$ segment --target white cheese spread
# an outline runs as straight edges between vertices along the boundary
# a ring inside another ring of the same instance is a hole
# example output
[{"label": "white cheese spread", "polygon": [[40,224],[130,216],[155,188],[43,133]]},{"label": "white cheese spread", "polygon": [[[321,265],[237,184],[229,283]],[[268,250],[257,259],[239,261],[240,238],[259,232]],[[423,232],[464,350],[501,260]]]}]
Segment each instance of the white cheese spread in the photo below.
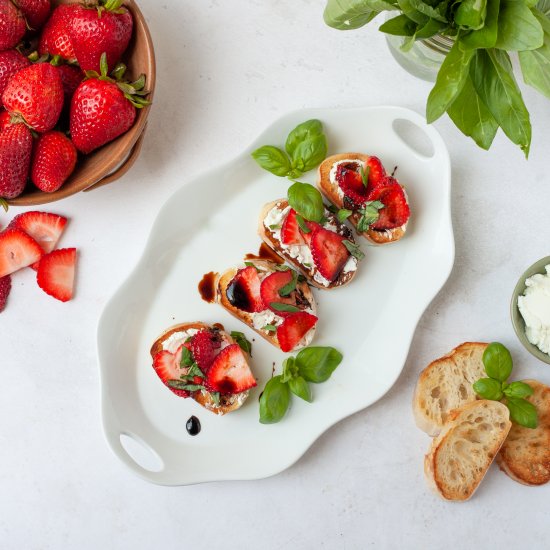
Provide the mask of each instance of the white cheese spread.
[{"label": "white cheese spread", "polygon": [[177,349],[184,343],[187,338],[194,336],[200,330],[192,328],[185,331],[180,331],[172,333],[163,343],[163,349],[171,352],[172,353],[176,353]]}]

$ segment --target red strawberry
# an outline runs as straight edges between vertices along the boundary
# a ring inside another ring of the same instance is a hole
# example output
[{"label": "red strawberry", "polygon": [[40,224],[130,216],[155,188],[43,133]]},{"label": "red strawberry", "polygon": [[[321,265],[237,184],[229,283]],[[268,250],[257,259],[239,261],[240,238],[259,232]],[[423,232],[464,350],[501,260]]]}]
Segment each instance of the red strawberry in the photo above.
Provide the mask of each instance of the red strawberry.
[{"label": "red strawberry", "polygon": [[25,125],[21,124],[11,124],[6,128],[0,132],[0,197],[9,198],[13,198],[22,193],[27,181],[32,151],[32,136],[30,131]]},{"label": "red strawberry", "polygon": [[343,164],[339,164],[336,173],[336,180],[345,196],[349,198],[354,204],[359,206],[367,201],[367,189],[364,184],[361,174],[353,169],[348,168],[349,165]]},{"label": "red strawberry", "polygon": [[13,218],[9,225],[10,228],[16,228],[25,232],[37,242],[45,253],[49,253],[54,250],[64,230],[67,220],[65,217],[50,213],[35,211],[29,211]]},{"label": "red strawberry", "polygon": [[83,71],[93,71],[100,72],[100,58],[104,52],[107,58],[108,72],[112,70],[127,48],[132,35],[133,21],[131,14],[123,5],[123,0],[102,0],[101,5],[96,4],[90,8],[79,5],[75,10],[70,26],[68,27],[70,39],[78,62]]},{"label": "red strawberry", "polygon": [[189,397],[190,393],[185,390],[173,388],[168,384],[169,380],[180,380],[181,373],[183,374],[179,366],[179,362],[172,353],[167,350],[162,350],[155,355],[153,359],[153,368],[161,380],[172,392],[181,397]]},{"label": "red strawberry", "polygon": [[297,214],[295,210],[291,208],[288,213],[283,222],[281,228],[281,243],[288,245],[299,244],[303,244],[303,241],[299,225],[297,219]]},{"label": "red strawberry", "polygon": [[386,206],[379,210],[379,219],[370,226],[374,230],[387,230],[400,227],[406,223],[410,216],[410,209],[404,192],[400,184],[390,183],[382,185],[373,189],[368,198],[369,201],[380,201]]},{"label": "red strawberry", "polygon": [[57,249],[42,257],[38,266],[37,281],[41,289],[51,296],[63,302],[69,301],[73,296],[74,281],[76,261],[76,248],[67,248],[65,249]]},{"label": "red strawberry", "polygon": [[64,98],[62,81],[58,69],[47,63],[38,63],[22,69],[11,78],[3,93],[2,100],[5,107],[8,112],[22,116],[27,125],[39,132],[46,132],[52,129],[58,121],[63,105]]},{"label": "red strawberry", "polygon": [[52,56],[58,55],[69,61],[75,61],[76,59],[70,38],[68,32],[68,26],[71,20],[73,13],[79,7],[74,4],[69,5],[61,5],[55,8],[44,28],[39,43],[39,52],[41,55],[48,54]]},{"label": "red strawberry", "polygon": [[315,230],[322,227],[321,225],[315,222],[312,222],[308,220],[304,220],[307,227],[308,227],[309,231],[310,232],[306,232],[301,229],[300,228],[300,232],[305,243],[309,246],[310,246],[311,242],[311,238]]},{"label": "red strawberry", "polygon": [[211,366],[220,347],[221,343],[217,335],[210,330],[204,329],[194,335],[191,341],[191,350],[194,358],[202,372],[206,373]]},{"label": "red strawberry", "polygon": [[350,254],[343,243],[345,237],[334,232],[321,228],[313,232],[310,246],[315,266],[323,277],[330,281],[334,281],[338,276],[349,258]]},{"label": "red strawberry", "polygon": [[24,15],[30,28],[34,30],[39,30],[47,20],[50,13],[51,5],[50,0],[12,0]]},{"label": "red strawberry", "polygon": [[24,232],[16,228],[8,228],[0,233],[0,277],[3,277],[32,264],[40,259],[45,254],[37,242]]},{"label": "red strawberry", "polygon": [[239,270],[228,286],[226,292],[229,302],[235,307],[243,311],[250,312],[259,312],[265,310],[265,307],[261,297],[260,287],[261,283],[256,268],[252,266],[247,267]]},{"label": "red strawberry", "polygon": [[0,313],[5,309],[8,297],[11,290],[11,278],[10,274],[0,278]]},{"label": "red strawberry", "polygon": [[11,115],[5,110],[0,113],[0,132],[7,128],[11,125]]},{"label": "red strawberry", "polygon": [[283,352],[290,352],[297,346],[305,335],[314,327],[317,322],[318,318],[312,314],[301,311],[293,314],[287,317],[277,329],[277,337],[280,347]]},{"label": "red strawberry", "polygon": [[3,93],[11,77],[21,69],[30,65],[30,61],[17,50],[7,50],[0,53],[0,95]]},{"label": "red strawberry", "polygon": [[84,75],[79,68],[73,65],[63,64],[57,66],[61,78],[66,102],[70,105],[70,101],[76,90],[84,78]]},{"label": "red strawberry", "polygon": [[290,312],[285,312],[279,311],[270,306],[273,303],[281,303],[296,306],[296,301],[293,292],[289,296],[281,297],[278,291],[293,280],[293,274],[292,270],[273,272],[262,281],[260,289],[261,296],[264,306],[281,316],[285,317],[291,314]]},{"label": "red strawberry", "polygon": [[368,177],[369,191],[373,187],[379,185],[386,176],[386,172],[379,158],[374,156],[370,156],[367,162],[368,172]]},{"label": "red strawberry", "polygon": [[0,51],[10,49],[17,45],[26,32],[26,27],[25,20],[22,14],[10,0],[0,0]]},{"label": "red strawberry", "polygon": [[31,169],[31,180],[39,189],[45,192],[53,192],[59,189],[66,180],[72,173],[75,167],[77,158],[77,152],[75,147],[69,138],[63,133],[56,131],[50,131],[40,136],[35,145]]},{"label": "red strawberry", "polygon": [[237,394],[256,386],[256,381],[253,376],[244,353],[238,344],[233,344],[224,348],[217,356],[209,370],[207,376],[207,383],[209,388],[223,394]]}]

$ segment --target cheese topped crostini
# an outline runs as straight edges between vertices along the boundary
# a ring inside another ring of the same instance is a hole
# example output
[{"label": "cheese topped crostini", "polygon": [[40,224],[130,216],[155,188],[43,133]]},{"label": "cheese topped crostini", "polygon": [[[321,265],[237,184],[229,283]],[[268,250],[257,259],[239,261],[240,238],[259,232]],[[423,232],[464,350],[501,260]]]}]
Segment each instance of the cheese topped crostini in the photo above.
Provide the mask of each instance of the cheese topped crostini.
[{"label": "cheese topped crostini", "polygon": [[345,153],[327,157],[319,167],[318,187],[325,197],[337,207],[356,229],[358,233],[374,244],[386,244],[401,239],[406,231],[410,216],[410,209],[406,192],[395,178],[387,174],[380,160],[376,157],[358,153]]}]

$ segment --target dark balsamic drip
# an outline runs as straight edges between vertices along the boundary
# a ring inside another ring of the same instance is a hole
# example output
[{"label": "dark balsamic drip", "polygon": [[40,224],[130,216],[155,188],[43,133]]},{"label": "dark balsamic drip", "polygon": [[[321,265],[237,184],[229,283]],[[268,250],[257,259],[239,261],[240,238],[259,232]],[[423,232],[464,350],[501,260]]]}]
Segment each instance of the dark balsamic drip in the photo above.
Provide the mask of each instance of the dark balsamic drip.
[{"label": "dark balsamic drip", "polygon": [[186,425],[186,429],[187,431],[191,436],[195,436],[199,434],[201,430],[201,425],[199,420],[196,416],[192,416],[187,420]]},{"label": "dark balsamic drip", "polygon": [[227,287],[226,291],[226,295],[229,302],[235,307],[243,311],[249,312],[253,311],[253,305],[250,300],[246,289],[240,281],[233,279]]},{"label": "dark balsamic drip", "polygon": [[258,254],[251,254],[253,253],[246,254],[245,259],[248,260],[267,260],[276,263],[280,264],[284,263],[284,259],[280,257],[277,253],[264,243],[262,243],[259,248]]},{"label": "dark balsamic drip", "polygon": [[201,298],[205,301],[212,304],[215,300],[216,290],[215,286],[215,282],[219,274],[214,272],[210,272],[205,274],[199,283],[198,288]]}]

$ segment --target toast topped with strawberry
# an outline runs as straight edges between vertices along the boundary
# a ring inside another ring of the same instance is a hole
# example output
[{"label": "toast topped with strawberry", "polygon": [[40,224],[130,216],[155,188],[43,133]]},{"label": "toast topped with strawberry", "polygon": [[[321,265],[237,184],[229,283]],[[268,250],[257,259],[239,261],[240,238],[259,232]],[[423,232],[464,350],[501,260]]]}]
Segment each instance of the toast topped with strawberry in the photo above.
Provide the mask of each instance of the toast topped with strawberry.
[{"label": "toast topped with strawberry", "polygon": [[249,390],[257,385],[248,363],[249,356],[229,334],[217,327],[198,322],[177,325],[164,332],[154,343],[150,352],[153,359],[153,367],[159,378],[172,392],[180,397],[193,399],[207,409],[218,415],[222,415],[240,408],[248,396]]},{"label": "toast topped with strawberry", "polygon": [[310,284],[321,289],[335,288],[349,283],[355,275],[358,265],[358,261],[363,255],[356,245],[351,232],[334,214],[325,208],[323,217],[319,223],[306,220],[291,207],[287,199],[280,199],[263,206],[259,221],[259,235],[267,245],[305,276]]},{"label": "toast topped with strawberry", "polygon": [[401,239],[406,231],[410,216],[410,209],[408,199],[404,189],[395,178],[387,174],[380,160],[376,157],[358,153],[344,153],[329,157],[322,162],[319,168],[318,188],[328,200],[334,204],[356,229],[358,233],[374,244],[386,244]]},{"label": "toast topped with strawberry", "polygon": [[295,271],[286,266],[263,260],[256,260],[239,267],[229,269],[220,276],[216,285],[217,302],[234,316],[249,326],[268,341],[286,353],[309,345],[313,339],[317,321],[315,300],[305,279]]}]

